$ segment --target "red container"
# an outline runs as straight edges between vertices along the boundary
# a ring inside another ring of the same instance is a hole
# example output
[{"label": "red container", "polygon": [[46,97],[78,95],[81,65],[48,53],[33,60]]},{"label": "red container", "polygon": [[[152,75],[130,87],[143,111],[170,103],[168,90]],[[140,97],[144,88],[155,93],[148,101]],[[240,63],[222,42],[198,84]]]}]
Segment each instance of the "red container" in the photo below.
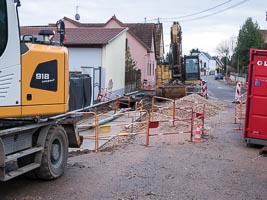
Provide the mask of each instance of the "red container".
[{"label": "red container", "polygon": [[267,50],[250,49],[250,61],[248,75],[248,80],[247,99],[246,108],[244,136],[245,141],[249,144],[251,143],[254,144],[267,145]]}]

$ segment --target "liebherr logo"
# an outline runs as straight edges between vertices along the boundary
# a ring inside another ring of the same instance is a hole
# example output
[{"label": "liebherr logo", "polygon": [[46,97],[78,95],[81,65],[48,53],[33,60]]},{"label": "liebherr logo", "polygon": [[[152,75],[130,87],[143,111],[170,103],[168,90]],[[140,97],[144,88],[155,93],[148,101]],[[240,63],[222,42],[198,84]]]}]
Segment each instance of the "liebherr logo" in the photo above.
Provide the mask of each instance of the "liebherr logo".
[{"label": "liebherr logo", "polygon": [[262,60],[258,60],[257,63],[257,64],[260,68],[262,66],[267,67],[267,60],[263,61]]},{"label": "liebherr logo", "polygon": [[55,80],[55,78],[51,79],[50,78],[50,74],[46,73],[36,73],[36,80],[41,80],[42,83],[48,83],[56,81]]},{"label": "liebherr logo", "polygon": [[30,87],[38,89],[46,90],[51,91],[57,91],[57,68],[57,60],[53,60],[38,64],[33,74],[32,79],[30,83]]}]

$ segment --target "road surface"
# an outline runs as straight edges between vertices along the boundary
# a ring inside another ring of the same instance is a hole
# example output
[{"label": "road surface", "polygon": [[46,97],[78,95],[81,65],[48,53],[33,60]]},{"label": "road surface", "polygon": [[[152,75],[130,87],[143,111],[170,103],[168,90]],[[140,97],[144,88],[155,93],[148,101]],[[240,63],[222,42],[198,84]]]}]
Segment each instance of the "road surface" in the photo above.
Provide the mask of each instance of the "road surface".
[{"label": "road surface", "polygon": [[234,101],[235,93],[235,87],[227,85],[225,81],[223,80],[216,80],[215,81],[214,76],[203,76],[202,78],[207,81],[208,93],[208,97],[212,99],[230,103]]}]

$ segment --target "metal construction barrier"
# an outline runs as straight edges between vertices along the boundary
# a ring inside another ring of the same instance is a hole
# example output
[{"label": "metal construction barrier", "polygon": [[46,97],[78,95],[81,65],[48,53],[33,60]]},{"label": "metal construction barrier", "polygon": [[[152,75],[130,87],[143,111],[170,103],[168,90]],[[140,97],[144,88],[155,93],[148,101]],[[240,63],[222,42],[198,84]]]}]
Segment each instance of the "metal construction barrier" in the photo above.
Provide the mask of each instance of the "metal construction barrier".
[{"label": "metal construction barrier", "polygon": [[[192,118],[190,140],[192,142],[193,132],[198,124],[200,126],[202,131],[202,135],[204,135],[205,125],[205,105],[204,103],[200,103],[196,101],[183,99],[179,99],[175,101],[175,102],[177,109],[181,108],[182,110],[188,108],[192,109],[193,114]],[[176,112],[176,115],[181,115],[182,113],[181,114]],[[182,106],[184,105],[187,105],[187,107]],[[186,121],[189,121],[189,117],[188,115],[188,120]]]},{"label": "metal construction barrier", "polygon": [[93,139],[95,140],[95,144],[94,144],[96,153],[98,150],[98,145],[99,147],[98,140],[99,142],[98,135],[98,129],[94,127],[98,127],[98,122],[99,122],[97,114],[94,112],[69,112],[69,114],[79,114],[86,117],[83,118],[86,119],[90,119],[90,123],[89,121],[84,125],[80,126],[80,128],[85,128],[87,129],[92,128],[93,134],[87,135],[83,135],[83,138],[86,139]]},{"label": "metal construction barrier", "polygon": [[238,124],[238,128],[235,129],[237,130],[242,130],[241,126],[242,124],[242,120],[244,119],[243,115],[243,111],[244,107],[243,104],[245,103],[246,99],[246,93],[243,94],[238,96],[238,99],[235,99],[234,104],[235,102],[235,111],[234,118],[235,122],[233,123]]},{"label": "metal construction barrier", "polygon": [[144,104],[143,100],[139,101],[141,102],[135,102],[135,111],[142,110],[143,110]]},{"label": "metal construction barrier", "polygon": [[96,100],[98,102],[105,102],[111,100],[112,92],[112,90],[108,88],[99,88],[99,92]]},{"label": "metal construction barrier", "polygon": [[149,115],[148,111],[144,110],[134,111],[128,111],[122,110],[112,115],[104,114],[97,115],[93,112],[78,112],[84,115],[87,115],[92,118],[87,120],[85,119],[82,124],[78,125],[78,129],[82,131],[82,135],[84,139],[94,139],[94,148],[95,152],[98,152],[100,147],[104,144],[101,145],[100,144],[100,140],[105,140],[105,143],[114,137],[119,136],[127,136],[140,134],[144,134],[146,137],[146,144],[147,142],[147,135],[149,123]]},{"label": "metal construction barrier", "polygon": [[129,109],[131,108],[131,101],[130,96],[122,96],[118,95],[116,96],[115,105],[115,111],[116,111],[121,107],[125,107]]},{"label": "metal construction barrier", "polygon": [[[194,102],[181,99],[176,100],[160,97],[154,96],[152,99],[152,109],[149,124],[149,129],[159,128],[159,125],[163,123],[171,123],[171,127],[175,127],[179,121],[181,124],[176,127],[185,129],[186,130],[164,131],[154,131],[154,133],[148,133],[148,141],[147,146],[149,143],[149,136],[164,135],[176,134],[183,133],[190,133],[190,141],[193,141],[193,133],[195,124],[200,124],[200,120],[204,131],[204,122],[205,108],[205,104],[198,104]],[[157,101],[164,101],[164,104],[158,104]],[[183,106],[188,105],[190,106]],[[166,125],[165,128],[166,130]]]}]

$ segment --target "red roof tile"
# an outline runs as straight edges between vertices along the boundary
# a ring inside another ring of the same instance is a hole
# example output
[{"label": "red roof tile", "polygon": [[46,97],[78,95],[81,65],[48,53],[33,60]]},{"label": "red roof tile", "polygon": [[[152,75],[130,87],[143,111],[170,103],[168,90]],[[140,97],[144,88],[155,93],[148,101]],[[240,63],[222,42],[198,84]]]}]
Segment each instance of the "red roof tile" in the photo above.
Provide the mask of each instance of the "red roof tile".
[{"label": "red roof tile", "polygon": [[[125,30],[125,28],[67,28],[66,30],[66,34],[67,40],[65,43],[66,46],[71,45],[97,45],[95,44],[101,45],[109,43],[109,42]],[[21,27],[21,34],[23,35],[27,34],[38,35],[39,31],[45,29],[55,30],[55,27]],[[54,39],[54,40],[58,41],[58,35],[57,33]]]},{"label": "red roof tile", "polygon": [[67,20],[75,25],[75,26],[80,27],[91,27],[91,28],[95,27],[95,28],[99,27],[103,27],[112,20],[115,20],[120,26],[129,28],[129,32],[147,49],[151,51],[155,50],[150,48],[152,48],[152,45],[153,33],[155,38],[154,39],[156,56],[158,59],[160,52],[161,38],[162,28],[162,24],[146,23],[123,23],[117,19],[115,15],[114,15],[105,23],[81,23],[66,17],[64,17],[64,20]]}]

